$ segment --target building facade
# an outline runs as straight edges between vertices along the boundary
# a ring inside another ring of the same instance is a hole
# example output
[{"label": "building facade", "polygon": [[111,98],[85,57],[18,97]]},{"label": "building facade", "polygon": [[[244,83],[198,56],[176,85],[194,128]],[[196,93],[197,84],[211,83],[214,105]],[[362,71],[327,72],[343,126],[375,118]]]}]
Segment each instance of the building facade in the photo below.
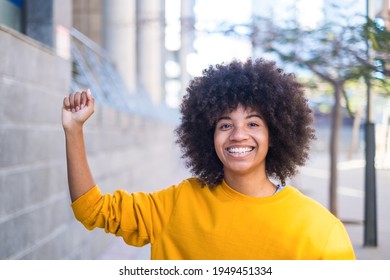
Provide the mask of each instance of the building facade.
[{"label": "building facade", "polygon": [[[148,94],[148,98],[140,103],[141,98],[136,99],[132,110],[119,109],[102,99],[98,102],[96,112],[86,125],[85,132],[87,151],[92,171],[103,192],[111,192],[118,188],[130,191],[152,191],[175,183],[187,174],[180,159],[180,154],[174,143],[175,139],[173,131],[177,123],[176,117],[167,118],[167,112],[161,104],[163,99],[162,75],[163,55],[157,37],[163,42],[161,27],[151,33],[134,28],[134,21],[154,21],[161,11],[152,10],[156,1],[137,1],[143,4],[134,7],[135,1],[102,1],[40,0],[16,1],[0,0],[0,203],[0,259],[97,259],[113,240],[102,231],[89,232],[76,221],[71,210],[67,183],[64,135],[61,124],[61,109],[64,96],[68,94],[75,82],[75,72],[84,70],[75,66],[74,35],[73,29],[75,25],[89,36],[101,49],[94,46],[86,49],[108,54],[116,71],[128,73],[123,79],[130,87],[121,97]],[[122,14],[121,8],[126,7],[129,19]],[[146,51],[156,52],[146,59]],[[133,58],[139,56],[143,59],[143,63]],[[105,93],[116,92],[110,88]],[[143,107],[142,114],[138,107]],[[141,13],[144,17],[138,18]]]}]

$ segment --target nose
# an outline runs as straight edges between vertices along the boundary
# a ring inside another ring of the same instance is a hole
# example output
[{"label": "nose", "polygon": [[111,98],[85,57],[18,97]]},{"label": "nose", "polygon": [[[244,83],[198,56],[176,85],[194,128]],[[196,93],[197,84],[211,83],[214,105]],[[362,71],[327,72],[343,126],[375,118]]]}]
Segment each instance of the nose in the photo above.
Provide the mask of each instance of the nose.
[{"label": "nose", "polygon": [[232,141],[240,141],[244,140],[248,138],[248,133],[244,127],[240,126],[236,127],[231,131],[231,133],[229,139]]}]

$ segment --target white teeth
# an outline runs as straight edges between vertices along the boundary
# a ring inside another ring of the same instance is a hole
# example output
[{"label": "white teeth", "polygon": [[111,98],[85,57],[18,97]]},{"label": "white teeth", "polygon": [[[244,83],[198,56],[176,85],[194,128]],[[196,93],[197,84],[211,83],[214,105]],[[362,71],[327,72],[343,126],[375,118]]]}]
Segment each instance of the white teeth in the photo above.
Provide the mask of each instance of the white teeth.
[{"label": "white teeth", "polygon": [[249,152],[254,148],[244,147],[233,147],[235,148],[230,148],[229,147],[228,152],[233,153],[242,153]]}]

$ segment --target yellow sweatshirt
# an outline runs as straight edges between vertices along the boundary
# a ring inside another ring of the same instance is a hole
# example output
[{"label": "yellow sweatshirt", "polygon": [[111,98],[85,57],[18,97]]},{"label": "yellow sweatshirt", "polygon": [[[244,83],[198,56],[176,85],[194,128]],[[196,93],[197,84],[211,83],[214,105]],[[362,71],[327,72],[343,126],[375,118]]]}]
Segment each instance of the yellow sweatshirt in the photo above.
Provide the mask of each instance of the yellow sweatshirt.
[{"label": "yellow sweatshirt", "polygon": [[289,185],[275,195],[262,198],[255,198],[244,195],[235,191],[224,182],[215,188],[201,187],[196,179],[192,178],[183,181],[178,185],[151,194],[139,193],[128,194],[124,191],[117,191],[113,194],[102,195],[97,185],[73,203],[72,207],[76,217],[89,231],[99,226],[106,231],[122,237],[126,243],[135,246],[142,246],[151,242],[151,259],[185,259],[189,260],[222,259],[283,259],[355,259],[354,251],[347,233],[342,223],[324,207]]}]

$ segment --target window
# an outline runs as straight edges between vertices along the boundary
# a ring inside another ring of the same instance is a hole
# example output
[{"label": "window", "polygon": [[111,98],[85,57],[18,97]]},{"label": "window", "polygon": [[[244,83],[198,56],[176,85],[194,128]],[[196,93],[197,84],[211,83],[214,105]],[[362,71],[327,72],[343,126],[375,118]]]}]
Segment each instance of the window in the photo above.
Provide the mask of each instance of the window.
[{"label": "window", "polygon": [[0,24],[5,25],[16,30],[20,32],[22,32],[23,27],[22,23],[23,5],[23,0],[0,0]]}]

